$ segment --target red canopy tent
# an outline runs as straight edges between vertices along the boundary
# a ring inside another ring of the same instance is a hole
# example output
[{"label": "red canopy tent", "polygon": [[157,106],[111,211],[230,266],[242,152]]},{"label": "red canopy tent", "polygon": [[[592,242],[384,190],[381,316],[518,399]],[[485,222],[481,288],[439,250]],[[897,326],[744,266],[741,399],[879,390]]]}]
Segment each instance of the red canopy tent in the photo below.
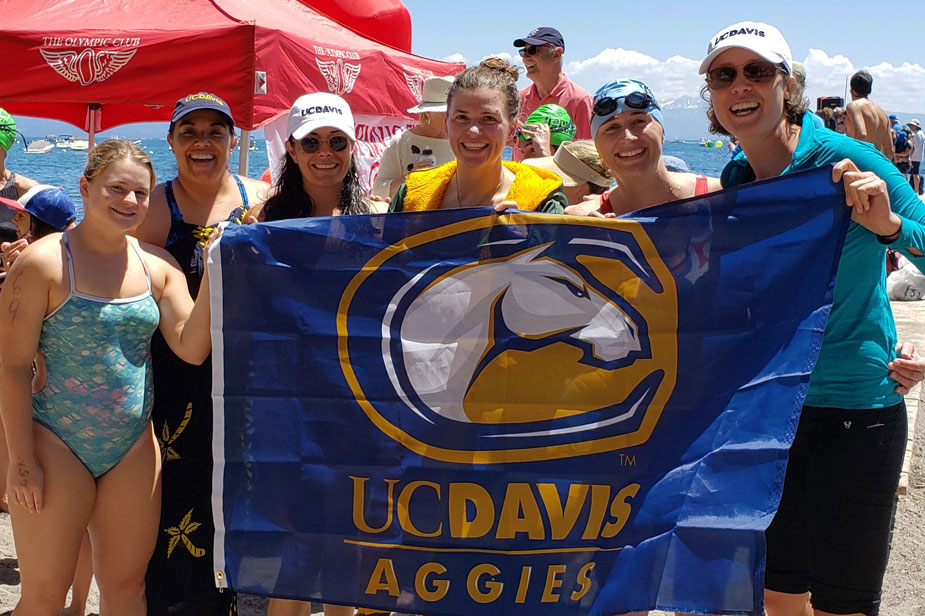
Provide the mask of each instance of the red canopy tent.
[{"label": "red canopy tent", "polygon": [[301,1],[368,38],[381,42],[404,51],[410,52],[412,40],[410,15],[400,0],[301,0]]},{"label": "red canopy tent", "polygon": [[[423,77],[458,73],[464,66],[420,57],[363,37],[299,0],[57,0],[1,1],[0,52],[7,77],[0,91],[0,105],[13,114],[59,119],[89,130],[100,130],[131,122],[169,120],[175,100],[188,93],[203,90],[218,94],[230,104],[236,123],[246,131],[260,127],[286,111],[301,93],[328,90],[343,96],[357,113],[378,116],[408,116],[406,109],[418,103]],[[357,15],[356,7],[372,0],[352,0],[351,9],[340,10],[330,1],[306,0],[326,7],[326,12],[351,20],[370,33],[375,24]],[[375,2],[392,16],[391,29],[402,11],[394,11],[397,0]],[[375,38],[405,41],[406,32],[396,28]],[[97,110],[92,123],[90,109]]]}]

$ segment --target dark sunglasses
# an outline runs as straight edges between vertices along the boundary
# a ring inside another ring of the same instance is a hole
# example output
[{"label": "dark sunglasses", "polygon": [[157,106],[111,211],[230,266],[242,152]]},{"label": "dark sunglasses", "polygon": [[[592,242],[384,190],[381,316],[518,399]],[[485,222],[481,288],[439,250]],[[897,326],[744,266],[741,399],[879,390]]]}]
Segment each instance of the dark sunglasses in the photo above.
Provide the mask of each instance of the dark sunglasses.
[{"label": "dark sunglasses", "polygon": [[539,51],[540,47],[533,45],[527,45],[519,49],[519,54],[522,58],[526,55],[533,56]]},{"label": "dark sunglasses", "polygon": [[634,91],[624,96],[600,98],[596,101],[592,110],[593,114],[599,116],[607,116],[613,113],[619,106],[621,100],[623,100],[626,107],[637,110],[645,110],[651,107],[659,108],[657,103],[653,97],[647,93],[638,91]]},{"label": "dark sunglasses", "polygon": [[345,150],[349,143],[349,139],[345,136],[336,135],[326,140],[322,140],[315,137],[306,137],[300,140],[301,149],[306,153],[314,153],[318,152],[323,142],[327,141],[331,150],[338,152]]},{"label": "dark sunglasses", "polygon": [[[780,69],[777,65],[764,61],[755,61],[745,64],[741,69],[744,76],[750,83],[767,83],[773,80]],[[706,77],[708,88],[716,90],[725,89],[734,83],[738,75],[738,68],[731,66],[722,66],[708,71]]]}]

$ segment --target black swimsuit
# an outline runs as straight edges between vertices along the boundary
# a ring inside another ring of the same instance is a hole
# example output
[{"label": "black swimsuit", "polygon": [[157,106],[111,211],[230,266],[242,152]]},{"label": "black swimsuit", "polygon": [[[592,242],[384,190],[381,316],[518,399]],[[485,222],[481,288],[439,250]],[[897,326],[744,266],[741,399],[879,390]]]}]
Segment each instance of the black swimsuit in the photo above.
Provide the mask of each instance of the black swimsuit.
[{"label": "black swimsuit", "polygon": [[[230,590],[221,591],[215,588],[212,553],[214,529],[211,506],[212,459],[211,452],[212,431],[211,360],[198,366],[185,363],[171,352],[159,331],[152,341],[155,387],[153,421],[162,454],[162,504],[158,540],[146,577],[146,592],[149,616],[229,616],[237,613],[235,593]],[[165,248],[176,258],[186,276],[191,295],[196,298],[204,271],[204,247],[213,228],[185,222],[174,197],[172,181],[165,184],[165,195],[171,215],[171,226]],[[246,191],[240,179],[234,176],[241,193],[242,204],[226,218],[232,224],[241,224],[249,208]]]}]

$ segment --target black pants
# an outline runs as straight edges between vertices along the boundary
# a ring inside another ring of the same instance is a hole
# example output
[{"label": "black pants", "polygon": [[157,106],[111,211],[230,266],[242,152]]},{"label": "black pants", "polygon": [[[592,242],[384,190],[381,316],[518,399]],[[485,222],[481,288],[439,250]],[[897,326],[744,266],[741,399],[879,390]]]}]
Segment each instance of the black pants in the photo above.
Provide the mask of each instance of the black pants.
[{"label": "black pants", "polygon": [[864,410],[804,407],[788,464],[783,493],[778,512],[767,531],[767,559],[765,587],[773,591],[798,594],[810,591],[813,608],[837,614],[861,613],[874,616],[878,613],[883,579],[888,560],[890,534],[897,489],[907,437],[907,416],[904,402],[892,407]]}]

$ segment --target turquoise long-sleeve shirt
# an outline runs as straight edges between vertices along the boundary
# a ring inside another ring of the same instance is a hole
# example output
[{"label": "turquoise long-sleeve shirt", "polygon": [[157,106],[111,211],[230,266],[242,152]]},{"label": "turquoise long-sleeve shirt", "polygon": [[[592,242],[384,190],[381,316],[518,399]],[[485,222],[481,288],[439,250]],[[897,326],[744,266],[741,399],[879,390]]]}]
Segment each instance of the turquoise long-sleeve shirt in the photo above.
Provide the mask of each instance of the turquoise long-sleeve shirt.
[{"label": "turquoise long-sleeve shirt", "polygon": [[[877,408],[898,404],[902,398],[894,391],[897,383],[889,379],[887,363],[895,358],[896,332],[885,283],[885,245],[881,244],[875,234],[852,221],[849,226],[837,273],[833,305],[825,331],[820,356],[811,377],[805,405],[851,409]],[[824,128],[818,128],[812,121],[813,114],[807,111],[803,118],[800,137],[790,164],[781,175],[850,159],[863,171],[872,171],[886,182],[892,209],[902,220],[901,233],[890,247],[904,253],[920,269],[925,268],[925,258],[909,254],[908,247],[925,253],[925,206],[893,164],[868,143],[858,141]],[[723,187],[735,186],[753,180],[754,174],[743,155],[728,163],[722,174]]]}]

